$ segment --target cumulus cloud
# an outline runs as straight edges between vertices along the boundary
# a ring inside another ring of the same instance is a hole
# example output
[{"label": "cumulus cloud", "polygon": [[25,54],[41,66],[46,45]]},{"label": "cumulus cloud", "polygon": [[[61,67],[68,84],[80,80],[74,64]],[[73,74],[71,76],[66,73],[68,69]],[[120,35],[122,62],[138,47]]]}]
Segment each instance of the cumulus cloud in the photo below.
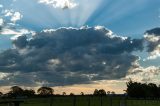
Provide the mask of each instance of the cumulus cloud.
[{"label": "cumulus cloud", "polygon": [[150,30],[149,30],[145,32],[145,36],[144,36],[147,42],[147,49],[149,50],[147,50],[150,54],[151,55],[147,58],[150,59],[157,59],[155,58],[160,57],[160,28],[155,28]]},{"label": "cumulus cloud", "polygon": [[10,10],[4,10],[4,16],[6,17],[10,17],[10,21],[16,23],[16,21],[20,20],[20,19],[24,16],[20,14],[20,12],[13,11],[12,9]]},{"label": "cumulus cloud", "polygon": [[150,66],[146,68],[142,67],[139,67],[132,70],[126,78],[130,78],[136,80],[134,81],[147,82],[151,82],[158,83],[159,82],[160,72],[160,67]]},{"label": "cumulus cloud", "polygon": [[3,27],[2,27],[4,23],[4,21],[1,17],[0,19],[0,32],[1,32]]},{"label": "cumulus cloud", "polygon": [[2,9],[2,12],[0,13],[2,18],[0,18],[0,33],[3,35],[10,35],[12,40],[15,39],[20,36],[26,34],[24,35],[29,34],[33,35],[34,33],[34,31],[29,30],[25,28],[24,28],[18,24],[16,22],[22,18],[23,18],[23,16],[20,12],[16,11],[12,10],[14,9]]},{"label": "cumulus cloud", "polygon": [[21,19],[23,17],[19,12],[15,12],[12,17],[11,20],[12,22],[16,22],[16,21]]},{"label": "cumulus cloud", "polygon": [[0,68],[1,72],[10,73],[14,74],[7,80],[1,81],[1,84],[7,83],[11,84],[15,84],[24,85],[23,81],[26,79],[28,81],[24,83],[29,86],[34,85],[34,86],[46,84],[50,86],[64,85],[68,85],[82,83],[90,83],[91,81],[112,79],[116,79],[120,78],[125,77],[128,70],[133,69],[139,67],[135,64],[139,58],[131,53],[134,51],[143,50],[143,39],[133,39],[125,37],[126,38],[115,35],[109,30],[103,27],[94,27],[90,28],[83,27],[79,29],[73,28],[63,28],[48,30],[43,31],[29,38],[25,36],[21,36],[13,41],[14,48],[5,51],[0,54]]},{"label": "cumulus cloud", "polygon": [[19,28],[15,29],[14,27],[16,27],[16,25],[14,25],[13,29],[12,27],[8,26],[3,27],[3,30],[1,32],[2,35],[14,35],[12,36],[11,36],[11,40],[15,40],[16,39],[20,36],[25,35],[33,35],[36,33],[34,31],[22,28]]},{"label": "cumulus cloud", "polygon": [[55,8],[67,9],[71,9],[77,6],[78,4],[73,1],[75,0],[39,0],[39,3],[44,3],[44,4],[53,6]]},{"label": "cumulus cloud", "polygon": [[149,35],[151,35],[160,36],[160,28],[158,27],[159,28],[150,29],[152,30],[147,30],[145,33]]},{"label": "cumulus cloud", "polygon": [[0,18],[0,26],[2,26],[4,22],[2,18]]}]

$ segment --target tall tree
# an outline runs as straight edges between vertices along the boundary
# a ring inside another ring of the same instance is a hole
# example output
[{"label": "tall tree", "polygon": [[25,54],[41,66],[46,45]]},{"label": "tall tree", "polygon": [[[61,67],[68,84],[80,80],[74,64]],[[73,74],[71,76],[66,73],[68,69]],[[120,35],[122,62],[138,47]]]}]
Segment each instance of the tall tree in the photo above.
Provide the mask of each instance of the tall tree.
[{"label": "tall tree", "polygon": [[62,92],[62,95],[65,96],[66,94],[66,92]]},{"label": "tall tree", "polygon": [[156,84],[152,83],[146,84],[147,83],[133,82],[131,79],[130,81],[125,84],[127,84],[127,88],[126,93],[129,94],[127,95],[131,97],[142,98],[148,98],[146,97],[152,98],[156,98],[160,97],[160,89]]},{"label": "tall tree", "polygon": [[2,94],[4,93],[0,92],[0,97],[4,95]]},{"label": "tall tree", "polygon": [[10,95],[15,97],[19,96],[23,96],[23,89],[21,87],[17,86],[13,86],[12,88],[11,86],[9,93]]},{"label": "tall tree", "polygon": [[99,95],[106,95],[106,91],[104,89],[100,89],[99,91]]},{"label": "tall tree", "polygon": [[52,95],[54,91],[52,88],[48,87],[40,87],[37,91],[38,94],[44,96]]},{"label": "tall tree", "polygon": [[70,93],[70,96],[74,96],[75,94],[74,93]]},{"label": "tall tree", "polygon": [[84,92],[81,92],[80,95],[84,95]]},{"label": "tall tree", "polygon": [[115,95],[115,92],[113,91],[110,93],[113,95]]},{"label": "tall tree", "polygon": [[97,89],[95,89],[93,95],[99,95],[99,90]]},{"label": "tall tree", "polygon": [[95,89],[93,95],[106,95],[106,91],[103,89],[97,90],[99,89]]}]

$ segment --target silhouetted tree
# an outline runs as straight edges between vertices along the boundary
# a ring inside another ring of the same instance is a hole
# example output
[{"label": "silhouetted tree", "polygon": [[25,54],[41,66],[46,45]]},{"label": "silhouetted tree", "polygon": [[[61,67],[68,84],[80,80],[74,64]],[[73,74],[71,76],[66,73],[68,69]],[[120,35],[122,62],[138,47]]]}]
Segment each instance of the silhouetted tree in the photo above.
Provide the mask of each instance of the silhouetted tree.
[{"label": "silhouetted tree", "polygon": [[34,96],[35,95],[35,91],[31,89],[29,90],[28,91],[27,89],[23,91],[23,94],[28,97]]},{"label": "silhouetted tree", "polygon": [[106,91],[104,89],[100,89],[99,91],[99,95],[106,95]]},{"label": "silhouetted tree", "polygon": [[97,89],[95,89],[93,95],[99,95],[99,90]]},{"label": "silhouetted tree", "polygon": [[113,95],[115,95],[115,92],[113,91],[110,93]]},{"label": "silhouetted tree", "polygon": [[40,87],[37,91],[38,94],[44,96],[52,95],[54,91],[52,88],[48,87]]},{"label": "silhouetted tree", "polygon": [[[157,94],[159,94],[157,85],[153,83],[149,83],[148,86],[148,91],[150,95],[151,98],[155,97],[153,98],[157,97],[156,98],[160,95]],[[147,96],[149,96],[148,94]]]},{"label": "silhouetted tree", "polygon": [[97,90],[99,89],[95,89],[93,95],[106,95],[106,91],[103,89]]},{"label": "silhouetted tree", "polygon": [[65,96],[66,94],[66,92],[64,92],[61,94]]},{"label": "silhouetted tree", "polygon": [[73,96],[74,94],[75,93],[70,93],[70,96]]},{"label": "silhouetted tree", "polygon": [[131,79],[130,81],[125,84],[127,84],[127,88],[126,93],[129,94],[127,95],[131,97],[142,98],[156,98],[160,97],[160,86],[159,88],[156,84],[152,83],[147,84],[145,83],[133,82]]},{"label": "silhouetted tree", "polygon": [[136,97],[140,98],[145,97],[145,94],[146,96],[144,89],[146,88],[143,88],[144,85],[145,87],[145,83],[143,86],[142,85],[141,83],[133,82],[131,79],[128,83],[127,81],[127,90],[126,91],[128,95],[132,97]]},{"label": "silhouetted tree", "polygon": [[107,91],[107,93],[109,96],[111,92],[109,91]]},{"label": "silhouetted tree", "polygon": [[14,86],[10,88],[9,95],[13,97],[22,96],[23,96],[23,89],[21,87],[17,86]]},{"label": "silhouetted tree", "polygon": [[81,92],[80,95],[84,95],[84,92]]},{"label": "silhouetted tree", "polygon": [[0,97],[4,96],[3,95],[2,91],[1,93],[0,91]]}]

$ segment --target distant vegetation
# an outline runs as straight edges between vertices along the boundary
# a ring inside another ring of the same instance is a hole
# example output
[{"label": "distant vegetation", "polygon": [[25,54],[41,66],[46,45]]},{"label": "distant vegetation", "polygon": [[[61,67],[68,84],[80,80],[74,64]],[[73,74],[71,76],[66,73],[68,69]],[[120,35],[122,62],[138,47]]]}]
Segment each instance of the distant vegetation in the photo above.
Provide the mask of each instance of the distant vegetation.
[{"label": "distant vegetation", "polygon": [[[38,96],[43,97],[58,95],[66,96],[66,94],[67,96],[66,92],[62,92],[62,94],[54,94],[54,89],[53,89],[49,87],[40,87],[37,91],[37,92],[31,89],[22,89],[22,88],[18,86],[14,86],[12,87],[11,87],[9,92],[5,94],[4,95],[1,91],[0,93],[0,97],[16,98],[19,97],[34,97]],[[107,91],[107,94],[106,91],[103,89],[99,89],[101,90],[95,89],[96,90],[92,93],[94,94],[86,94],[88,95],[103,96],[107,95],[108,93],[108,95],[115,94],[115,93],[114,91],[110,92],[112,91]],[[71,92],[70,94],[67,94],[71,96],[72,96],[76,95],[75,94]],[[83,92],[80,92],[79,96],[80,95],[87,95]]]},{"label": "distant vegetation", "polygon": [[[155,85],[157,84],[151,83],[147,83],[149,84],[145,83],[135,82],[131,80],[126,83],[127,87],[127,89],[123,91],[127,92],[122,96],[125,96],[133,98],[160,98],[160,86]],[[22,89],[22,88],[18,86],[15,86],[11,87],[9,92],[5,94],[4,95],[1,91],[0,93],[0,97],[14,98],[21,97],[37,97],[35,96],[45,97],[43,96],[47,97],[55,95],[55,94],[54,93],[54,89],[53,89],[49,87],[40,87],[37,91],[37,92],[31,89]],[[103,89],[95,89],[93,93],[94,94],[86,94],[89,95],[99,96],[112,95],[116,95],[114,91],[107,91],[107,92]],[[62,92],[62,94],[56,94],[56,95],[60,95],[65,96],[67,95],[66,92]],[[79,96],[80,95],[87,95],[83,92],[80,92]],[[68,95],[72,96],[76,94],[72,93],[68,94]]]},{"label": "distant vegetation", "polygon": [[140,98],[160,98],[160,86],[155,85],[157,84],[152,83],[146,84],[148,83],[133,82],[131,79],[130,81],[125,84],[127,84],[127,88],[126,92],[129,97]]},{"label": "distant vegetation", "polygon": [[[19,86],[15,86],[11,87],[9,92],[5,94],[4,95],[1,91],[0,94],[0,106],[4,106],[8,105],[9,106],[14,103],[15,106],[160,106],[160,100],[159,102],[160,94],[160,87],[153,83],[145,83],[135,82],[131,80],[126,83],[127,87],[124,94],[117,94],[116,95],[114,91],[106,91],[103,89],[95,89],[92,94],[85,94],[84,92],[80,92],[79,95],[76,95],[72,92],[67,94],[66,92],[62,92],[61,94],[55,94],[53,89],[50,87],[41,87],[35,91],[31,89],[23,89]],[[17,105],[15,104],[18,103]]]}]

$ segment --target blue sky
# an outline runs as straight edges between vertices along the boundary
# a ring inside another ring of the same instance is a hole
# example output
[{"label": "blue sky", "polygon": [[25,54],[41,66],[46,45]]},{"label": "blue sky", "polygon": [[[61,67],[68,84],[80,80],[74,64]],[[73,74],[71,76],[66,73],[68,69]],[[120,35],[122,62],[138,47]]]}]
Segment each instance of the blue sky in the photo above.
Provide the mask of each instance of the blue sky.
[{"label": "blue sky", "polygon": [[[155,76],[155,73],[160,72],[159,64],[160,58],[160,37],[159,39],[160,34],[156,34],[160,29],[150,30],[152,29],[160,27],[160,0],[0,0],[0,27],[2,27],[0,34],[0,73],[4,73],[0,77],[0,85],[5,86],[17,85],[24,86],[30,85],[34,87],[45,85],[54,87],[61,86],[66,86],[66,90],[71,89],[69,85],[73,85],[74,90],[78,92],[77,87],[88,91],[89,86],[97,87],[104,87],[111,88],[120,93],[124,91],[120,89],[125,89],[125,82],[128,77],[138,81],[145,81],[158,83],[160,75]],[[107,86],[103,86],[104,82],[108,84]],[[89,37],[90,33],[95,38]],[[86,85],[79,86],[76,84],[84,84]],[[118,85],[124,85],[123,87],[119,88]],[[23,84],[23,80],[27,80],[27,82]],[[83,60],[89,63],[84,64]],[[55,77],[53,82],[51,77]],[[92,60],[94,62],[88,61],[88,59]],[[117,86],[111,84],[114,82]],[[63,70],[65,66],[67,70]],[[32,65],[37,63],[37,66]],[[47,72],[42,71],[47,69]],[[31,81],[27,78],[33,79]],[[42,65],[47,67],[41,67]],[[111,69],[111,72],[107,71]],[[64,76],[65,80],[62,80]],[[45,77],[50,74],[47,78]],[[112,77],[111,79],[108,75]],[[78,36],[71,36],[76,35]]]},{"label": "blue sky", "polygon": [[118,34],[129,36],[135,36],[141,34],[143,34],[146,29],[150,29],[154,27],[156,27],[160,25],[160,19],[159,17],[160,13],[160,9],[159,5],[160,1],[158,0],[150,1],[152,0],[140,0],[142,1],[136,0],[113,0],[115,1],[109,0],[92,0],[91,4],[90,1],[86,0],[75,0],[74,2],[78,4],[78,6],[74,8],[70,9],[63,10],[58,8],[54,8],[50,5],[45,5],[41,3],[36,3],[39,1],[35,0],[30,1],[22,0],[17,0],[13,2],[10,2],[13,0],[1,0],[2,4],[4,4],[4,8],[9,9],[14,9],[15,11],[19,11],[24,17],[19,21],[17,23],[24,27],[29,28],[33,30],[39,30],[37,31],[47,28],[52,28],[65,27],[63,26],[70,27],[68,26],[75,27],[80,27],[83,25],[87,25],[91,26],[100,25],[104,26],[110,29],[114,32]]}]

